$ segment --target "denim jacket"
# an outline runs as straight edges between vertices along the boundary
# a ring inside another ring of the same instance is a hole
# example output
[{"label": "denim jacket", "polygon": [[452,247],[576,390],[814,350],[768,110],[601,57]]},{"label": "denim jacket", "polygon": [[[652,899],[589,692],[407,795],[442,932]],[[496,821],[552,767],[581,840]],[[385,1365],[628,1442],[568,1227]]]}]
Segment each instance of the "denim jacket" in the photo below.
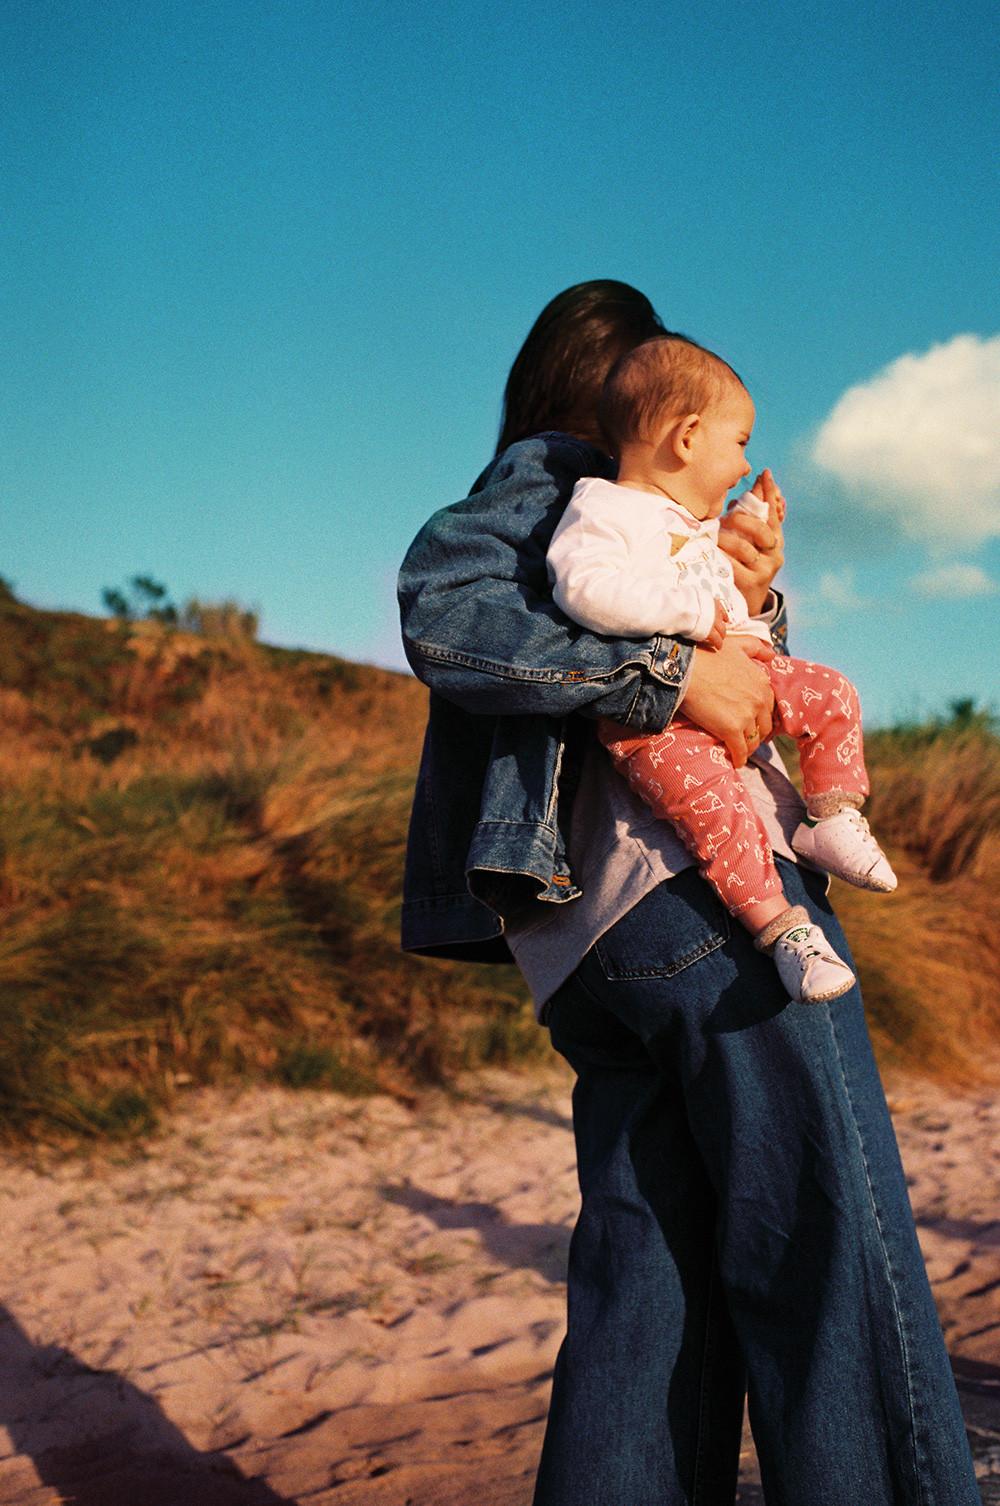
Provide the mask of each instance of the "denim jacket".
[{"label": "denim jacket", "polygon": [[683,693],[693,645],[665,636],[636,640],[598,636],[569,621],[552,602],[546,566],[547,545],[578,478],[589,474],[614,478],[614,463],[598,449],[565,435],[547,433],[512,445],[485,469],[467,499],[434,514],[409,547],[398,582],[404,648],[414,674],[430,688],[429,718],[412,812],[405,864],[402,943],[405,950],[469,960],[510,961],[503,935],[503,919],[534,899],[561,905],[580,896],[566,858],[565,837],[587,718],[606,716],[645,733],[659,731],[669,722]]}]

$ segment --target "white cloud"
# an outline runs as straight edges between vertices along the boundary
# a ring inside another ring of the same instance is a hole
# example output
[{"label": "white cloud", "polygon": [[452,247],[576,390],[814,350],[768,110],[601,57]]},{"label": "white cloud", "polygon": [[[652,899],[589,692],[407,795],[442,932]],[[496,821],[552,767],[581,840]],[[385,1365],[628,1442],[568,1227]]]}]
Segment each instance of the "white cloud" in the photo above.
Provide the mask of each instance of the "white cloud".
[{"label": "white cloud", "polygon": [[980,566],[967,563],[955,562],[923,573],[913,578],[911,585],[918,594],[932,598],[965,598],[993,594],[998,590],[997,585]]},{"label": "white cloud", "polygon": [[857,593],[854,584],[854,571],[848,567],[837,571],[824,572],[819,576],[818,591],[820,598],[831,606],[841,610],[856,610],[866,606],[866,602]]},{"label": "white cloud", "polygon": [[853,567],[822,572],[819,577],[806,584],[784,578],[778,582],[782,591],[793,635],[801,628],[828,628],[849,613],[870,610],[872,602],[858,592],[855,586]]},{"label": "white cloud", "polygon": [[864,383],[846,390],[818,431],[812,444],[811,459],[856,494],[861,505],[874,512],[892,515],[910,537],[933,543],[977,543],[1000,533],[1000,338],[962,334],[923,353],[903,355]]}]

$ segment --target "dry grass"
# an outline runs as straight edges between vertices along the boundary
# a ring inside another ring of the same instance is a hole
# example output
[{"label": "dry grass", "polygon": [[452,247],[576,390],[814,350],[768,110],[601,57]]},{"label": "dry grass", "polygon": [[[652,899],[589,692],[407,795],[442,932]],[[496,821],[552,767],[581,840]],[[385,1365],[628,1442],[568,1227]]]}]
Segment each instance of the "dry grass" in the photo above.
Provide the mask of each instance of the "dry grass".
[{"label": "dry grass", "polygon": [[989,719],[981,716],[875,734],[867,739],[868,757],[877,771],[870,808],[871,819],[895,835],[903,847],[922,865],[930,879],[942,883],[965,876],[988,888],[1000,875],[1000,743],[990,728]]},{"label": "dry grass", "polygon": [[151,625],[128,627],[6,604],[0,696],[8,732],[0,752],[0,1115],[9,1131],[127,1132],[140,1128],[187,1083],[250,1075],[365,1092],[377,1086],[404,1094],[482,1060],[505,1061],[541,1049],[527,999],[513,972],[422,963],[398,954],[398,893],[410,793],[425,713],[424,691],[407,677],[357,667],[330,657],[213,641]]},{"label": "dry grass", "polygon": [[[473,1065],[538,1057],[547,1049],[515,970],[429,962],[401,956],[397,947],[400,876],[411,789],[424,721],[424,691],[406,677],[309,654],[181,632],[42,612],[0,598],[0,708],[7,733],[0,750],[0,1118],[8,1133],[134,1133],[189,1083],[253,1076],[364,1093],[376,1086],[404,1095]],[[997,933],[999,744],[980,726],[959,735],[942,729],[876,737],[871,742],[878,828],[906,869],[901,893],[887,902],[845,890],[839,897],[861,964],[877,1041],[884,1056],[953,1077],[971,1075],[999,1038],[997,975],[987,939]]]},{"label": "dry grass", "polygon": [[869,811],[874,828],[888,837],[900,875],[900,888],[886,905],[839,885],[836,903],[846,918],[861,967],[873,1029],[884,1058],[916,1064],[939,1077],[973,1081],[992,1070],[1000,1045],[1000,958],[995,945],[1000,932],[1000,744],[986,717],[960,718],[874,734],[867,741],[874,785]]}]

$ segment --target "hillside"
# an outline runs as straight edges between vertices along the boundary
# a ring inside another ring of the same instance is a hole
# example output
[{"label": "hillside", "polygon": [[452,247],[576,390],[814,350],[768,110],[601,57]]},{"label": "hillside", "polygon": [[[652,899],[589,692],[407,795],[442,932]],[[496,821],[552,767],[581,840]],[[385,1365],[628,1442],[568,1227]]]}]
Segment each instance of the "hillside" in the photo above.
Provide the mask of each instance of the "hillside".
[{"label": "hillside", "polygon": [[[0,598],[0,708],[7,734],[0,752],[0,1036],[0,1116],[8,1133],[130,1133],[145,1126],[189,1084],[252,1077],[365,1092],[377,1085],[405,1097],[427,1083],[449,1083],[465,1067],[537,1057],[548,1051],[515,971],[412,960],[397,949],[399,890],[409,800],[424,720],[424,691],[407,677],[321,655],[188,634],[159,626],[38,611],[3,594]],[[972,1076],[1000,1038],[997,961],[986,940],[996,934],[1000,867],[1000,755],[993,735],[977,728],[878,736],[872,744],[880,832],[902,866],[903,892],[884,904],[845,890],[839,895],[862,965],[876,1038],[884,1056],[957,1078]]]}]

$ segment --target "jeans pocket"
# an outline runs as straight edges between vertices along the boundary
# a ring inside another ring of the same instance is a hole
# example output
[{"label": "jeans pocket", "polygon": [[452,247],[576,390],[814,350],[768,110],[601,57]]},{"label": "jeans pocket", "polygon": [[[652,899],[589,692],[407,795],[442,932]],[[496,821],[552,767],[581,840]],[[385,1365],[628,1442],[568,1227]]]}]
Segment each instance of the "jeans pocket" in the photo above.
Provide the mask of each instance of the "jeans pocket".
[{"label": "jeans pocket", "polygon": [[654,888],[595,944],[594,956],[608,981],[650,978],[669,978],[726,944],[730,935],[730,917],[716,895],[695,868],[689,868]]}]

